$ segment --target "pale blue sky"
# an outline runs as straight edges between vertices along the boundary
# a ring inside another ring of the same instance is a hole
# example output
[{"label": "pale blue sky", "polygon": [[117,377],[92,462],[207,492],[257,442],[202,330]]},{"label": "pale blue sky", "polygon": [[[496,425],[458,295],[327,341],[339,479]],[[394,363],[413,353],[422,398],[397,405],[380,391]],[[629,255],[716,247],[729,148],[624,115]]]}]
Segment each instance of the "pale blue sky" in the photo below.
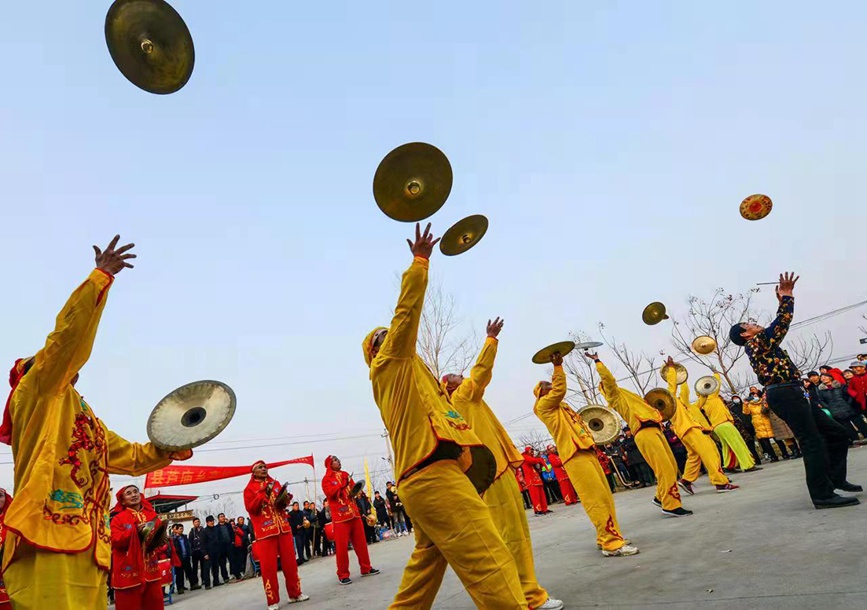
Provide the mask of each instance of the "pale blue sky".
[{"label": "pale blue sky", "polygon": [[[740,291],[790,268],[802,273],[797,315],[804,317],[862,300],[865,213],[862,194],[865,134],[864,30],[867,7],[863,3],[759,2],[571,2],[307,3],[174,0],[194,36],[198,62],[188,86],[172,96],[153,96],[131,86],[116,70],[104,45],[103,24],[108,2],[11,3],[4,11],[4,89],[0,104],[0,183],[3,211],[1,255],[6,262],[0,352],[5,363],[38,347],[67,295],[92,267],[91,243],[106,243],[115,232],[138,243],[138,268],[121,274],[111,294],[92,360],[82,373],[81,390],[108,425],[131,440],[142,440],[149,410],[169,390],[193,379],[218,378],[234,386],[240,400],[236,419],[211,450],[235,446],[222,441],[335,433],[355,440],[200,453],[193,462],[234,464],[314,453],[318,464],[328,452],[340,452],[357,473],[363,454],[378,464],[385,449],[360,350],[362,335],[387,319],[395,298],[394,277],[410,260],[404,239],[413,229],[382,216],[371,198],[371,178],[382,155],[405,141],[429,141],[449,155],[456,176],[450,200],[432,220],[437,233],[469,213],[489,215],[492,225],[482,245],[458,259],[435,256],[431,267],[480,331],[488,317],[501,314],[507,321],[489,403],[509,421],[532,408],[532,387],[544,370],[528,363],[537,347],[604,320],[616,336],[651,351],[666,345],[667,333],[641,325],[639,312],[648,301],[663,300],[677,313],[690,293],[709,295],[717,285]],[[736,213],[740,199],[757,191],[775,199],[774,213],[762,223],[747,223]],[[857,313],[830,321],[841,355],[856,352]],[[194,488],[207,493],[238,488],[239,481]],[[302,466],[277,473],[294,480],[309,474]],[[0,465],[0,484],[11,485],[11,467]]]}]

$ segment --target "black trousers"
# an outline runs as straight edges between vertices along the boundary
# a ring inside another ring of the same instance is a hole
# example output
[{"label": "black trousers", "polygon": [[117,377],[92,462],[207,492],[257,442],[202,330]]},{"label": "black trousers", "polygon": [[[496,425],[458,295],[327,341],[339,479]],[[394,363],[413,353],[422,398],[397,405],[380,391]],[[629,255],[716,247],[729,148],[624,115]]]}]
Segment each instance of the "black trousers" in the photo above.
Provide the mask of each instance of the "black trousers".
[{"label": "black trousers", "polygon": [[227,567],[227,560],[232,547],[227,545],[220,547],[210,554],[211,573],[213,584],[219,583],[221,574],[223,582],[228,582],[229,578]]},{"label": "black trousers", "polygon": [[548,499],[549,504],[553,503],[560,502],[562,499],[560,491],[559,484],[556,480],[544,480],[544,486]]},{"label": "black trousers", "polygon": [[844,428],[823,411],[812,407],[804,393],[804,389],[799,381],[791,384],[771,385],[766,388],[767,400],[770,409],[786,422],[796,437],[803,455],[807,486],[812,499],[820,500],[835,496],[835,487],[846,481],[847,458],[849,438]]},{"label": "black trousers", "polygon": [[201,581],[204,586],[209,587],[211,586],[210,570],[210,561],[205,559],[203,551],[195,551],[192,553],[191,564],[193,573],[200,573]]},{"label": "black trousers", "polygon": [[198,578],[192,567],[190,558],[181,559],[182,566],[178,567],[174,567],[176,589],[179,593],[185,590],[185,577],[190,582],[190,587],[198,585]]},{"label": "black trousers", "polygon": [[845,418],[834,418],[846,431],[852,441],[859,441],[858,434],[859,431],[867,439],[867,423],[859,412],[857,415],[853,415]]},{"label": "black trousers", "polygon": [[242,546],[240,547],[233,547],[230,562],[230,571],[236,578],[240,579],[246,571],[247,555],[247,546]]}]

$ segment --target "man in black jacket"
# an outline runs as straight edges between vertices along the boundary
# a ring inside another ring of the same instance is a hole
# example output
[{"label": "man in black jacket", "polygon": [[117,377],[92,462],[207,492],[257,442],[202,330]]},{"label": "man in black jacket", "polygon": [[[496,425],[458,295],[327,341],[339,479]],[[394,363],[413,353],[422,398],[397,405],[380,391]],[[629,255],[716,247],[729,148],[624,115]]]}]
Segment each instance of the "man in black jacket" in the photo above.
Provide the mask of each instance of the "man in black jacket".
[{"label": "man in black jacket", "polygon": [[185,576],[189,581],[191,590],[199,589],[200,587],[196,573],[192,570],[191,559],[192,554],[190,540],[183,532],[185,527],[181,524],[174,524],[172,530],[172,534],[171,538],[176,555],[179,559],[181,566],[174,567],[177,593],[180,594],[184,593],[185,587]]},{"label": "man in black jacket", "polygon": [[653,473],[637,446],[631,430],[625,429],[625,437],[621,443],[621,450],[625,456],[630,475],[633,481],[641,484],[641,488],[655,485],[655,478]]},{"label": "man in black jacket", "polygon": [[238,580],[240,576],[236,571],[234,566],[231,562],[234,551],[234,530],[231,523],[227,519],[224,513],[220,513],[217,517],[218,521],[216,526],[218,531],[220,546],[220,555],[218,559],[218,564],[222,573],[224,581],[228,581],[229,577],[227,574],[227,563],[231,568],[231,577]]},{"label": "man in black jacket", "polygon": [[297,553],[297,563],[299,566],[306,562],[304,556],[304,552],[306,537],[306,533],[303,524],[305,516],[301,510],[298,502],[293,502],[292,509],[289,513],[289,519],[293,534]]},{"label": "man in black jacket", "polygon": [[[194,517],[192,526],[189,536],[191,551],[191,564],[194,574],[199,573],[206,590],[211,589],[210,566],[209,556],[206,548],[204,535],[206,530],[201,526],[201,520]],[[190,588],[194,589],[201,588],[198,584]]]},{"label": "man in black jacket", "polygon": [[[210,566],[213,586],[222,586],[229,578],[225,561],[226,559],[222,552],[223,541],[221,537],[221,530],[226,531],[224,527],[217,527],[213,516],[206,517],[206,526],[203,532],[206,554],[206,559],[210,559]],[[221,572],[223,580],[220,580]]]}]

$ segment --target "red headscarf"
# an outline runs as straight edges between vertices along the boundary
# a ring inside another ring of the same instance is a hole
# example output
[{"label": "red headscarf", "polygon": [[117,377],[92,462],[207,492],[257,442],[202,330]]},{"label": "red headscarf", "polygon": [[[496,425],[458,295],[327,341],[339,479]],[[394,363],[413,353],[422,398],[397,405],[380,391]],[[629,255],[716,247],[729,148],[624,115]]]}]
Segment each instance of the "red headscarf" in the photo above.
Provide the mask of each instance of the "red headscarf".
[{"label": "red headscarf", "polygon": [[331,455],[329,455],[325,460],[325,466],[328,471],[332,470],[332,462],[335,456]]},{"label": "red headscarf", "polygon": [[9,409],[12,397],[16,389],[25,373],[25,366],[32,358],[23,358],[16,360],[9,374],[9,382],[11,389],[6,402],[0,427],[0,442],[7,445],[11,445],[12,435],[12,424]]},{"label": "red headscarf", "polygon": [[0,489],[5,495],[5,503],[2,509],[0,509],[0,523],[2,523],[2,518],[6,511],[7,511],[13,500],[13,496],[7,492],[4,488],[0,488]]}]

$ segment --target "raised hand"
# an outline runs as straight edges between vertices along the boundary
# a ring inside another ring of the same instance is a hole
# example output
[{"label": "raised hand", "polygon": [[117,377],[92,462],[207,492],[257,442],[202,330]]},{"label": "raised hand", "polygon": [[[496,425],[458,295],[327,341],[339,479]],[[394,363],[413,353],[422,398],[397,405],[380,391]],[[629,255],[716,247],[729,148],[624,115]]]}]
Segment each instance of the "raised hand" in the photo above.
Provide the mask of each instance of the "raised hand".
[{"label": "raised hand", "polygon": [[562,366],[563,362],[563,358],[561,354],[559,352],[555,352],[557,353],[552,354],[551,359],[552,364],[555,366]]},{"label": "raised hand", "polygon": [[795,285],[799,278],[793,273],[784,273],[779,275],[779,284],[776,289],[778,299],[780,299],[784,296],[793,296],[793,290]]},{"label": "raised hand", "polygon": [[487,326],[487,336],[491,338],[497,338],[504,325],[504,321],[497,317],[493,322],[489,319]]},{"label": "raised hand", "polygon": [[115,249],[120,238],[117,234],[104,251],[94,245],[95,259],[96,267],[101,270],[111,275],[115,275],[125,268],[133,268],[133,265],[126,261],[136,258],[136,254],[126,253],[134,247],[133,243],[127,244],[117,249]]},{"label": "raised hand", "polygon": [[432,225],[428,223],[423,234],[421,232],[419,223],[416,224],[416,236],[414,242],[408,239],[407,242],[414,256],[420,257],[425,259],[429,259],[432,253],[434,246],[439,242],[441,238],[434,238],[430,230]]},{"label": "raised hand", "polygon": [[589,351],[585,351],[584,354],[585,357],[595,362],[599,362],[599,358],[597,353],[590,353]]}]

